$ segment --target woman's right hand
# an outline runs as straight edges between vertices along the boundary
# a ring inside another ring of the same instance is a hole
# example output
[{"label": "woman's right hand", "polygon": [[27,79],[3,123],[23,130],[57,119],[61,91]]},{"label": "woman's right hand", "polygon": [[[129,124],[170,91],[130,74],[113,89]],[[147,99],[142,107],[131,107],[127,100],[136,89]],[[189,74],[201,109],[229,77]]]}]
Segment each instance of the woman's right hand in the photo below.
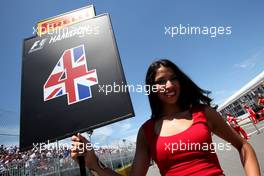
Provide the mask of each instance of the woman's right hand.
[{"label": "woman's right hand", "polygon": [[73,135],[71,138],[72,144],[71,152],[71,156],[78,164],[78,156],[84,156],[85,160],[85,164],[89,169],[96,170],[96,169],[98,166],[98,159],[96,155],[95,154],[94,149],[93,149],[91,144],[90,141],[89,141],[79,133],[77,135]]},{"label": "woman's right hand", "polygon": [[[71,150],[71,154],[72,158],[76,160],[78,163],[77,157],[80,156],[84,156],[85,158],[85,163],[88,168],[94,171],[99,175],[104,176],[121,176],[121,175],[114,171],[108,168],[103,168],[99,165],[99,161],[94,151],[90,146],[91,146],[90,142],[85,138],[79,134],[76,136],[72,136],[72,138],[73,146]],[[131,176],[141,176],[146,175],[150,164],[150,154],[148,149],[148,145],[146,142],[143,129],[141,127],[140,129],[137,138],[137,144],[135,156],[130,173]],[[84,151],[86,152],[81,152],[77,149],[81,142],[82,143],[91,148],[86,148],[89,149]]]}]

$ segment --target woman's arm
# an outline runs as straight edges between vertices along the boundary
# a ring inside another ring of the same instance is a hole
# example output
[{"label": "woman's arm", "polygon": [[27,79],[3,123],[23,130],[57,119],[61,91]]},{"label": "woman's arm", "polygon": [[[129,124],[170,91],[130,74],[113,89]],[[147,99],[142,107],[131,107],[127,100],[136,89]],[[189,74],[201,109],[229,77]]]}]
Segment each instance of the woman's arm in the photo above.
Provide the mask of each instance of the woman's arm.
[{"label": "woman's arm", "polygon": [[227,125],[227,124],[218,112],[216,112],[213,108],[209,107],[205,107],[205,112],[207,119],[208,125],[212,132],[216,134],[218,136],[230,143],[237,149],[240,155],[241,161],[247,176],[260,176],[260,169],[258,161],[254,150],[250,144],[244,139],[231,127]]},{"label": "woman's arm", "polygon": [[[78,146],[82,145],[83,142],[85,146],[89,141],[85,138],[79,134],[76,136],[72,136],[73,147],[72,147],[71,151],[71,155],[73,159],[77,161],[77,157],[79,156],[83,156],[85,157],[85,161],[86,167],[92,170],[98,174],[100,176],[119,176],[121,175],[117,173],[109,168],[103,168],[99,166],[98,162],[100,162],[95,154],[94,150],[88,150],[87,149],[85,153],[82,153],[80,149],[78,152]],[[137,138],[136,151],[135,155],[130,174],[130,176],[145,176],[147,172],[150,162],[150,157],[144,135],[143,129],[141,127],[140,129]]]},{"label": "woman's arm", "polygon": [[148,145],[146,141],[145,135],[142,126],[139,130],[137,138],[136,151],[134,159],[132,166],[131,172],[130,176],[145,176],[148,170],[150,163],[150,154]]},{"label": "woman's arm", "polygon": [[[99,166],[99,162],[100,162],[95,153],[93,148],[90,147],[91,146],[89,141],[84,137],[80,134],[79,135],[79,132],[77,136],[73,135],[71,139],[72,141],[71,156],[77,163],[78,161],[77,157],[80,156],[84,156],[85,160],[85,164],[87,168],[89,168],[94,174],[94,171],[97,175],[104,176],[122,176],[108,168],[102,168]],[[88,147],[86,148],[87,145],[89,148]]]}]

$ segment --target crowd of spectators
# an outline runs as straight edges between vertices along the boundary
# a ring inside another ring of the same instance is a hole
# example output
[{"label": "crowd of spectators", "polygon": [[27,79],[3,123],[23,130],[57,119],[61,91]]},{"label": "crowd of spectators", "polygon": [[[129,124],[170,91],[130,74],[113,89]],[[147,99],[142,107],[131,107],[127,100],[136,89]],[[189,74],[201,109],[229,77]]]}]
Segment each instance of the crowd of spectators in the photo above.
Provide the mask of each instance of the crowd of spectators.
[{"label": "crowd of spectators", "polygon": [[29,150],[24,152],[20,152],[17,146],[7,146],[1,145],[0,148],[0,174],[14,172],[14,170],[17,172],[47,172],[52,171],[59,167],[69,167],[69,165],[73,165],[75,163],[71,161],[70,155],[70,150],[66,148],[65,148],[58,150],[45,150],[40,153],[41,152],[36,152],[32,150]]},{"label": "crowd of spectators", "polygon": [[[55,148],[48,148],[40,152],[35,150],[29,150],[24,152],[20,152],[18,146],[8,146],[0,145],[0,175],[8,176],[11,175],[33,175],[30,172],[34,175],[40,175],[49,173],[60,172],[63,170],[67,170],[73,169],[78,167],[76,163],[71,158],[70,153],[70,149],[66,147],[60,147],[59,149]],[[112,167],[116,167],[121,164],[121,165],[129,163],[132,161],[135,150],[135,146],[132,144],[126,147],[108,147],[110,146],[104,147],[100,147],[95,150],[99,158],[104,162],[110,164],[109,160],[111,160]]]}]

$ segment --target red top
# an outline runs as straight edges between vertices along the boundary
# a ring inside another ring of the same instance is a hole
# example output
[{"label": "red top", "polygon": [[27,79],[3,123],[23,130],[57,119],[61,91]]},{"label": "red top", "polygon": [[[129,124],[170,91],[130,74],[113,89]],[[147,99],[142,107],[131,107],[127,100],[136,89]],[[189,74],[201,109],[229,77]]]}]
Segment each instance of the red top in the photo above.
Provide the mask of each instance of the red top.
[{"label": "red top", "polygon": [[248,107],[246,108],[247,112],[251,115],[249,116],[256,118],[256,114],[253,110],[252,108]]},{"label": "red top", "polygon": [[233,117],[228,115],[227,118],[228,121],[231,126],[235,127],[239,126],[236,118]]},{"label": "red top", "polygon": [[211,132],[207,124],[203,106],[199,106],[191,109],[190,111],[192,115],[193,121],[192,125],[185,130],[175,135],[169,136],[160,136],[156,133],[154,127],[156,122],[151,118],[142,125],[148,145],[150,146],[150,152],[151,156],[157,164],[161,172],[162,176],[205,176],[222,176],[224,175],[219,163],[218,159],[214,151],[214,148],[212,142]]},{"label": "red top", "polygon": [[258,101],[260,101],[260,104],[264,105],[264,98],[262,98]]}]

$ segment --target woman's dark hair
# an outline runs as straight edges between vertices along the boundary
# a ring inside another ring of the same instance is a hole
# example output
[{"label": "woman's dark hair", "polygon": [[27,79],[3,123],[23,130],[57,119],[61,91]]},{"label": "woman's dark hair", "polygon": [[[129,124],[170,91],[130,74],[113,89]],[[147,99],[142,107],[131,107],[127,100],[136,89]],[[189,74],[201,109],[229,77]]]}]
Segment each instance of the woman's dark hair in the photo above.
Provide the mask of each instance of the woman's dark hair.
[{"label": "woman's dark hair", "polygon": [[[200,104],[204,104],[210,106],[211,104],[212,99],[207,96],[212,92],[205,90],[204,90],[199,87],[184,73],[172,62],[166,59],[162,59],[155,62],[150,65],[147,72],[146,79],[146,85],[150,85],[149,87],[154,85],[156,72],[161,66],[172,69],[174,73],[178,78],[180,84],[181,90],[178,101],[182,109],[186,110],[193,106],[199,105]],[[150,118],[155,118],[153,119],[159,118],[162,112],[160,112],[161,108],[160,104],[160,100],[158,98],[157,93],[153,92],[154,91],[149,90],[149,94],[148,96],[152,113]]]}]

